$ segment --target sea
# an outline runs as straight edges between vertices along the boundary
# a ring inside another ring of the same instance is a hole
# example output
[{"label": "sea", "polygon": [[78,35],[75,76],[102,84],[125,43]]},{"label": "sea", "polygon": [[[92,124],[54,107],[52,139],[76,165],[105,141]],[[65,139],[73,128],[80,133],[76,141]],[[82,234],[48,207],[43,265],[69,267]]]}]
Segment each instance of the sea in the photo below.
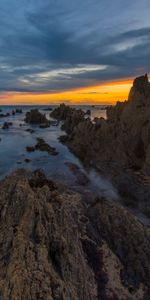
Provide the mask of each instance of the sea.
[{"label": "sea", "polygon": [[[0,180],[2,180],[13,171],[17,169],[25,169],[33,171],[40,170],[46,174],[47,178],[64,185],[79,193],[83,196],[84,202],[88,205],[98,196],[119,202],[119,196],[117,191],[111,182],[106,178],[93,169],[86,168],[82,163],[68,148],[68,147],[59,142],[59,136],[66,134],[61,128],[61,123],[57,126],[51,126],[48,128],[42,129],[37,125],[31,125],[24,122],[26,112],[36,108],[42,113],[46,115],[47,119],[52,120],[50,116],[50,111],[45,109],[50,108],[54,109],[57,105],[41,106],[33,106],[0,106],[0,114],[4,114],[8,113],[11,115],[7,117],[0,117]],[[28,153],[26,149],[27,146],[34,146],[37,142],[37,138],[42,138],[51,146],[56,148],[58,155],[54,156],[50,155],[46,152],[36,151]],[[97,106],[74,106],[77,108],[83,109],[84,111],[91,110],[90,117],[92,121],[95,117],[101,117],[106,119],[106,106],[95,105]],[[75,174],[69,166],[71,164],[77,167],[80,172],[88,178],[88,182],[85,184],[79,182]],[[150,227],[150,220],[138,212],[134,211],[133,213],[137,216],[140,221]],[[2,129],[4,122],[12,122],[12,126],[8,129]],[[21,109],[23,113],[17,113],[13,116],[11,112],[17,109]],[[34,129],[33,133],[28,132],[27,129]],[[26,161],[28,159],[28,164]]]},{"label": "sea", "polygon": [[[91,189],[96,193],[97,190],[101,189],[103,194],[108,193],[107,180],[105,185],[105,179],[101,179],[99,175],[93,170],[86,169],[82,164],[82,163],[66,146],[59,142],[59,137],[66,133],[61,130],[61,123],[57,126],[51,126],[48,128],[42,129],[37,125],[26,124],[24,120],[26,112],[36,108],[42,113],[46,115],[47,119],[51,120],[50,111],[45,109],[50,108],[54,109],[57,105],[42,106],[32,106],[0,106],[1,113],[5,114],[10,112],[10,116],[0,118],[0,179],[2,179],[13,171],[19,168],[23,168],[34,171],[38,169],[44,172],[48,178],[64,184],[77,191],[85,193],[90,197]],[[51,156],[46,152],[36,151],[29,153],[25,150],[27,146],[33,146],[37,143],[37,138],[43,138],[50,146],[55,147],[58,154],[57,156]],[[89,178],[89,183],[86,187],[81,185],[77,182],[76,177],[72,172],[68,166],[68,162],[74,164]],[[91,110],[91,116],[92,121],[96,117],[101,117],[106,118],[106,111],[104,106],[76,106],[76,108],[80,108],[85,111],[89,109]],[[8,129],[2,129],[4,122],[12,122],[13,125]],[[110,188],[109,192],[111,197],[116,197],[115,192],[109,182]],[[13,116],[11,112],[17,109],[22,109],[22,113],[17,113]],[[32,134],[26,130],[30,128],[34,130]],[[28,163],[26,162],[26,158],[31,161]],[[99,179],[101,183],[99,186]]]}]

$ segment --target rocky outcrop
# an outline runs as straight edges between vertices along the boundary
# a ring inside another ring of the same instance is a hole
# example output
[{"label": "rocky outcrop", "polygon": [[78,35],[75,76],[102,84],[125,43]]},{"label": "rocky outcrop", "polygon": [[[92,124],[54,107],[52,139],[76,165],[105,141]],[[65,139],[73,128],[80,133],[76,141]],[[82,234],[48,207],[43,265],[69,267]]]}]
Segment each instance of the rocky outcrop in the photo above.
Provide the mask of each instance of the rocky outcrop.
[{"label": "rocky outcrop", "polygon": [[68,106],[63,103],[64,104],[60,104],[60,106],[55,108],[50,114],[51,117],[60,120],[58,119],[62,120],[66,120],[67,117],[71,115],[74,110],[74,109]]},{"label": "rocky outcrop", "polygon": [[41,138],[37,138],[37,144],[34,146],[27,146],[26,149],[28,152],[34,152],[36,150],[47,152],[49,155],[53,155],[54,156],[58,154],[58,153],[54,147],[52,147],[44,141],[45,140]]},{"label": "rocky outcrop", "polygon": [[10,113],[5,113],[7,114],[0,113],[0,118],[3,118],[11,116],[10,115]]},{"label": "rocky outcrop", "polygon": [[0,297],[4,300],[34,300],[38,299],[55,300],[69,299],[74,300],[109,300],[148,299],[148,291],[150,279],[149,261],[150,255],[150,241],[149,230],[142,225],[128,212],[113,203],[103,199],[97,199],[90,207],[86,208],[80,195],[47,179],[42,172],[36,171],[32,173],[19,169],[0,183],[0,243],[1,247],[0,256]]},{"label": "rocky outcrop", "polygon": [[44,114],[40,113],[37,109],[35,109],[31,110],[32,111],[26,113],[25,120],[26,123],[35,124],[40,124],[49,125],[49,122]]},{"label": "rocky outcrop", "polygon": [[63,120],[64,122],[62,126],[62,129],[66,131],[69,134],[71,134],[74,128],[75,127],[81,122],[84,120],[85,113],[80,109],[71,108],[71,107],[64,105],[66,104],[62,104],[54,110],[53,111],[51,114],[51,117],[59,120]]},{"label": "rocky outcrop", "polygon": [[[75,113],[74,111],[70,116],[70,118],[66,117],[63,128],[65,129],[67,134],[60,137],[60,141],[68,146],[82,161],[87,166],[96,168],[99,171],[103,173],[111,179],[118,190],[124,204],[138,209],[148,216],[150,216],[150,206],[149,202],[150,196],[150,120],[150,84],[147,75],[135,79],[127,101],[123,102],[119,102],[114,106],[107,107],[107,119],[101,118],[95,118],[93,122],[88,118],[80,117],[76,117],[77,122],[73,122]],[[56,112],[61,111],[61,106]],[[65,107],[63,105],[63,112],[65,111]],[[78,116],[78,110],[76,110],[76,115]],[[66,107],[66,111],[69,111],[68,107]]]},{"label": "rocky outcrop", "polygon": [[[70,115],[70,120],[67,116],[65,119],[64,128],[68,134],[66,142],[71,149],[74,152],[87,163],[97,166],[101,166],[101,162],[106,162],[113,165],[118,165],[118,166],[136,169],[141,169],[150,173],[150,117],[150,86],[147,75],[135,79],[129,95],[128,101],[122,102],[118,102],[115,106],[107,107],[107,120],[100,118],[96,118],[94,123],[90,119],[78,118],[76,117],[77,122],[73,122],[75,112]],[[65,111],[64,105],[62,110]],[[68,111],[68,106],[66,110]],[[55,111],[53,113],[55,116]],[[77,110],[76,113],[78,115]]]},{"label": "rocky outcrop", "polygon": [[2,125],[2,129],[8,129],[13,125],[12,122],[4,122],[3,127]]},{"label": "rocky outcrop", "polygon": [[16,111],[17,114],[22,114],[23,112],[21,108],[17,108]]}]

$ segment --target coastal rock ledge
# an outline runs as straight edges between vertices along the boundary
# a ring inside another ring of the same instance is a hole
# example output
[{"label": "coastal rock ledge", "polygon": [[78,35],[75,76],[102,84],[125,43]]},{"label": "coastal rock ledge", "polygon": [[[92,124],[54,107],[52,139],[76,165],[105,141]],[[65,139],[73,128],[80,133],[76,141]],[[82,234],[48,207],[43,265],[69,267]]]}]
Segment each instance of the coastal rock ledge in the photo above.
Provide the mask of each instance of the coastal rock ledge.
[{"label": "coastal rock ledge", "polygon": [[149,299],[150,269],[149,263],[150,259],[150,238],[149,229],[140,224],[135,217],[126,210],[106,199],[97,199],[88,209],[84,204],[80,195],[47,179],[40,171],[31,172],[23,170],[18,170],[0,182],[0,299],[6,300],[94,300],[98,299],[109,300]]},{"label": "coastal rock ledge", "polygon": [[62,105],[52,112],[52,117],[62,118],[64,121],[63,129],[66,129],[67,136],[61,138],[61,141],[66,143],[73,152],[80,157],[83,162],[97,168],[101,169],[102,163],[106,162],[110,166],[130,168],[134,170],[142,170],[150,175],[150,85],[147,74],[146,75],[139,77],[134,80],[133,85],[129,94],[128,101],[122,102],[117,102],[116,106],[107,107],[107,119],[101,118],[96,118],[93,123],[88,117],[86,120],[79,110],[74,110],[64,105]]}]

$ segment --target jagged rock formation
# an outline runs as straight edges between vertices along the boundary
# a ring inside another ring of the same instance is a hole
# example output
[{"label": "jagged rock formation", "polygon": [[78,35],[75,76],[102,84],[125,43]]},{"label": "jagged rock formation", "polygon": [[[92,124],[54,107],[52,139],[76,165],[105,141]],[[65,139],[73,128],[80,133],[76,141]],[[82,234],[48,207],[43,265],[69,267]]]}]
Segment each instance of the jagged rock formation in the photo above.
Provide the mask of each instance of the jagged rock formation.
[{"label": "jagged rock formation", "polygon": [[[117,164],[124,167],[129,167],[135,169],[143,169],[149,172],[150,168],[150,90],[150,86],[147,75],[135,79],[134,83],[129,95],[128,101],[123,102],[118,102],[115,107],[107,107],[107,120],[100,118],[95,120],[93,124],[90,119],[78,118],[78,111],[76,111],[76,116],[75,118],[76,122],[73,122],[75,113],[70,113],[70,120],[66,117],[65,106],[63,106],[63,119],[65,119],[64,128],[65,130],[67,126],[67,134],[70,129],[70,133],[65,140],[69,147],[83,160],[87,163],[92,164],[96,166],[100,165],[103,160],[111,164]],[[59,115],[61,119],[61,108],[57,110],[57,116],[59,111]],[[70,108],[66,107],[67,116],[69,109]],[[55,117],[55,110],[53,114]]]},{"label": "jagged rock formation", "polygon": [[[148,216],[150,216],[150,207],[149,203],[150,195],[150,84],[147,75],[135,79],[129,95],[128,101],[122,102],[118,102],[115,106],[107,107],[107,119],[97,118],[92,122],[89,117],[87,120],[83,114],[81,119],[81,113],[76,110],[76,113],[63,105],[63,116],[70,114],[70,117],[65,118],[63,127],[66,131],[67,135],[61,136],[60,141],[65,144],[81,159],[83,163],[102,172],[111,179],[117,188],[124,204],[138,208],[141,211]],[[62,105],[57,110],[57,117],[62,115]]]},{"label": "jagged rock formation", "polygon": [[26,123],[35,124],[43,124],[44,127],[44,125],[47,126],[49,125],[49,122],[44,114],[40,113],[37,109],[32,109],[31,111],[26,113],[25,120]]},{"label": "jagged rock formation", "polygon": [[103,199],[97,199],[90,208],[86,208],[79,194],[73,192],[48,180],[41,172],[37,171],[33,173],[19,169],[0,183],[0,255],[0,298],[4,300],[73,300],[92,300],[96,299],[111,300],[148,299],[148,291],[150,279],[150,268],[149,264],[150,254],[150,239],[149,230],[139,223],[129,212],[115,204]]},{"label": "jagged rock formation", "polygon": [[71,107],[64,105],[66,104],[61,104],[60,107],[59,107],[52,111],[51,116],[51,117],[55,118],[59,120],[64,120],[64,122],[62,126],[62,129],[66,131],[69,134],[71,134],[73,130],[80,122],[84,121],[84,119],[85,113],[80,109],[71,108]]}]

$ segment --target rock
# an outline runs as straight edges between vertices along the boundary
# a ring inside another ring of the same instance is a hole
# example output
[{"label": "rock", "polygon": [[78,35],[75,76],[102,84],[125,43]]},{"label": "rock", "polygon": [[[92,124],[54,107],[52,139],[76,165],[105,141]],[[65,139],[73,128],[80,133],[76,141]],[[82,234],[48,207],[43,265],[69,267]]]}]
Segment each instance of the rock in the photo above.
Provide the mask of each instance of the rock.
[{"label": "rock", "polygon": [[50,107],[46,107],[48,108],[45,108],[42,110],[46,111],[50,111],[54,110]]},{"label": "rock", "polygon": [[68,161],[69,162],[65,162],[65,163],[73,174],[74,174],[76,178],[76,182],[80,185],[87,185],[89,183],[89,179],[88,178],[81,169],[77,165],[73,163]]},{"label": "rock", "polygon": [[50,155],[54,155],[54,156],[58,154],[58,153],[54,147],[52,147],[48,144],[41,138],[37,138],[37,144],[35,146],[35,150],[45,151],[46,152]]},{"label": "rock", "polygon": [[[147,262],[147,260],[150,255],[149,249],[150,237],[150,231],[145,232],[144,226],[142,224],[138,223],[136,218],[124,208],[117,205],[104,199],[97,199],[95,203],[92,206],[92,210],[90,210],[91,218],[95,224],[95,226],[99,232],[101,232],[102,236],[107,242],[109,246],[113,251],[119,258],[123,263],[125,267],[121,271],[121,278],[125,286],[132,287],[133,290],[136,289],[140,282],[142,276],[144,281],[147,280],[147,273],[149,278],[150,274],[150,266]],[[142,246],[141,243],[141,238],[142,240]]]},{"label": "rock", "polygon": [[63,135],[59,137],[58,140],[62,143],[66,143],[68,140],[68,135]]},{"label": "rock", "polygon": [[[83,114],[74,109],[63,106],[56,109],[56,115],[63,118],[64,125],[61,127],[68,133],[59,138],[60,141],[67,145],[72,152],[79,157],[86,166],[94,168],[99,171],[104,173],[106,177],[112,180],[116,187],[121,193],[124,204],[135,207],[148,216],[150,215],[150,181],[144,180],[139,182],[141,176],[134,176],[137,171],[150,177],[150,94],[150,86],[147,75],[135,79],[127,101],[123,102],[119,102],[114,106],[107,107],[107,119],[101,118],[95,118],[93,122],[89,118],[85,119]],[[128,189],[124,188],[126,185],[126,176],[128,179]],[[125,181],[120,184],[121,177]],[[53,113],[55,114],[55,109]]]},{"label": "rock", "polygon": [[59,126],[59,120],[54,121],[56,120],[52,121],[51,119],[50,124],[52,126]]},{"label": "rock", "polygon": [[29,128],[25,130],[30,133],[31,133],[31,134],[35,132],[36,131],[30,128]]},{"label": "rock", "polygon": [[85,113],[80,109],[76,110],[75,108],[71,113],[70,117],[69,115],[68,115],[65,120],[64,123],[61,128],[63,129],[61,130],[65,130],[68,134],[71,134],[76,126],[80,123],[84,121],[85,120],[84,116],[85,118]]},{"label": "rock", "polygon": [[27,146],[26,148],[27,152],[34,152],[35,151],[35,147],[33,146]]},{"label": "rock", "polygon": [[91,111],[92,110],[88,109],[85,114],[87,115],[91,115]]},{"label": "rock", "polygon": [[[147,171],[150,169],[150,121],[149,123],[150,115],[150,86],[147,75],[135,79],[133,86],[129,94],[128,101],[122,102],[118,102],[115,106],[107,107],[107,120],[100,118],[96,118],[93,123],[90,119],[85,120],[83,116],[81,118],[75,117],[75,113],[78,116],[77,110],[72,112],[65,120],[63,128],[68,134],[68,138],[66,141],[71,150],[86,161],[92,161],[92,164],[96,166],[102,162],[116,163],[122,167],[137,169],[143,169]],[[60,107],[57,111],[58,115],[58,110],[62,111]],[[62,110],[65,111],[64,105]]]},{"label": "rock", "polygon": [[50,124],[46,123],[42,123],[44,124],[40,124],[39,127],[43,129],[50,127]]},{"label": "rock", "polygon": [[31,160],[27,158],[24,160],[26,163],[30,163],[31,161]]},{"label": "rock", "polygon": [[60,104],[60,106],[56,108],[51,112],[50,116],[53,118],[57,119],[64,120],[69,116],[73,113],[71,112],[75,109],[68,107],[70,106],[68,106],[64,104]]},{"label": "rock", "polygon": [[143,76],[141,76],[135,79],[133,83],[133,87],[134,87],[141,92],[142,92],[146,89],[147,89],[148,84],[149,86],[148,75],[146,74]]},{"label": "rock", "polygon": [[86,208],[80,195],[47,179],[44,174],[39,171],[31,172],[23,170],[19,170],[13,173],[0,183],[0,243],[1,247],[0,272],[0,295],[3,300],[14,299],[12,300],[23,299],[27,300],[36,299],[54,300],[58,299],[83,300],[113,299],[136,300],[146,299],[150,280],[149,259],[150,239],[149,230],[139,223],[129,212],[113,203],[103,199],[97,199],[90,208]]},{"label": "rock", "polygon": [[52,156],[58,155],[58,153],[54,147],[52,147],[44,141],[45,140],[41,138],[37,138],[37,144],[34,146],[27,146],[26,149],[28,152],[34,152],[35,150],[44,151],[48,153],[50,155],[54,155]]},{"label": "rock", "polygon": [[10,115],[10,113],[6,113],[6,114],[1,113],[0,115],[0,119],[1,118],[9,117]]},{"label": "rock", "polygon": [[51,117],[55,118],[59,120],[64,120],[64,122],[62,126],[62,130],[64,130],[69,134],[71,134],[73,130],[73,128],[79,124],[80,122],[84,121],[85,113],[80,109],[71,108],[71,107],[64,105],[66,104],[61,104],[58,108],[54,109],[52,113],[51,112]]},{"label": "rock", "polygon": [[23,113],[22,109],[18,108],[16,109],[16,113],[20,114]]},{"label": "rock", "polygon": [[13,109],[12,114],[13,115],[15,115],[15,111]]},{"label": "rock", "polygon": [[2,127],[2,129],[8,129],[13,125],[12,122],[5,122]]},{"label": "rock", "polygon": [[32,111],[26,113],[25,121],[26,123],[35,124],[47,124],[48,126],[49,122],[46,117],[46,116],[41,113],[36,109],[35,109],[31,110]]}]

